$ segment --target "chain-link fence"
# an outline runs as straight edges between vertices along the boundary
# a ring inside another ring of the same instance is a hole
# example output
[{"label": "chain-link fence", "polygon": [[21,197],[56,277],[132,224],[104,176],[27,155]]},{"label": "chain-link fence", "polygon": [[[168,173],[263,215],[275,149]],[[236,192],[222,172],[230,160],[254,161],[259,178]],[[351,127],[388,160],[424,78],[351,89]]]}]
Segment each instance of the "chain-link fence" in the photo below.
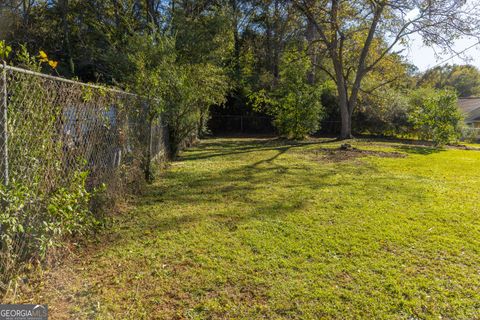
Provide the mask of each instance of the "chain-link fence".
[{"label": "chain-link fence", "polygon": [[[86,200],[78,186],[79,177],[83,177],[87,192],[102,187],[104,198],[109,199],[129,191],[138,189],[137,185],[145,180],[152,160],[161,160],[167,158],[169,149],[167,128],[160,117],[153,117],[147,100],[135,95],[124,92],[67,80],[4,65],[0,66],[1,75],[0,84],[0,229],[0,289],[6,290],[11,276],[18,273],[18,266],[36,255],[34,251],[45,247],[44,241],[50,241],[48,236],[60,232],[65,224],[78,220],[80,207],[78,202]],[[89,206],[95,206],[92,199],[88,198]]]},{"label": "chain-link fence", "polygon": [[225,115],[213,114],[208,123],[208,127],[214,135],[229,134],[274,134],[276,131],[272,124],[272,117],[255,115],[251,116],[247,115]]}]

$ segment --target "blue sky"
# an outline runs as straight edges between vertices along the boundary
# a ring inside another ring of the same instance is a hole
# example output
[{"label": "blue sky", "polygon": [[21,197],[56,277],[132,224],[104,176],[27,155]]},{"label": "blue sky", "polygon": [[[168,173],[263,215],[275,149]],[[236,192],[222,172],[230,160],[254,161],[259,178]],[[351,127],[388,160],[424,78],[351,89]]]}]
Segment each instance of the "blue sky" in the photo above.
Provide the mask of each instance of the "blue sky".
[{"label": "blue sky", "polygon": [[[423,71],[438,64],[451,56],[451,54],[442,54],[439,51],[437,57],[434,49],[423,45],[422,41],[420,36],[415,36],[410,39],[410,48],[405,50],[404,54],[410,62],[416,65],[420,71]],[[463,64],[467,63],[472,64],[480,68],[480,44],[478,44],[461,55],[461,57],[456,57],[442,64]],[[478,42],[478,40],[470,39],[458,39],[455,45],[455,50],[459,52]]]},{"label": "blue sky", "polygon": [[[423,45],[422,38],[418,35],[413,35],[409,40],[409,47],[405,50],[404,54],[410,62],[417,66],[421,72],[429,68],[433,67],[451,57],[451,53],[441,55],[441,51],[436,53],[434,49]],[[468,63],[476,66],[480,69],[480,43],[474,47],[470,49],[460,56],[441,64],[464,64]],[[478,39],[469,39],[460,39],[455,42],[455,51],[460,52],[478,42]],[[466,0],[466,8],[470,10],[480,8],[480,0]]]}]

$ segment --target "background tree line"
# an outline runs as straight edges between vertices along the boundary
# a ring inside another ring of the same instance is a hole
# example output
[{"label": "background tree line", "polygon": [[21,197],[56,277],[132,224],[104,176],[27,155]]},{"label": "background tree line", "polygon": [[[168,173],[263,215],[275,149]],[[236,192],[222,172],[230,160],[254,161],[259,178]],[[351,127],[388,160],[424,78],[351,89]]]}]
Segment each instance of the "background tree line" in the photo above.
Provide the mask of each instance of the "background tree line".
[{"label": "background tree line", "polygon": [[[156,112],[164,112],[171,123],[171,138],[178,146],[192,135],[205,133],[211,106],[222,107],[225,113],[268,114],[279,133],[292,138],[300,138],[317,131],[323,121],[337,122],[340,138],[351,138],[352,131],[382,134],[432,136],[420,122],[418,109],[445,110],[438,107],[439,96],[456,95],[437,91],[452,88],[462,97],[479,94],[480,72],[472,66],[454,66],[438,67],[421,74],[402,57],[402,50],[411,35],[419,33],[427,44],[451,53],[454,40],[462,36],[477,36],[480,29],[478,9],[467,2],[454,0],[410,1],[365,0],[357,1],[335,0],[132,0],[64,0],[50,1],[28,0],[5,0],[1,2],[0,36],[18,52],[22,45],[30,52],[44,51],[59,61],[55,73],[84,81],[105,83],[136,92],[150,98],[157,105]],[[449,134],[441,142],[458,138],[459,115],[454,110],[455,98],[450,100],[451,117],[448,121]],[[417,91],[419,87],[425,88],[420,96]]]}]

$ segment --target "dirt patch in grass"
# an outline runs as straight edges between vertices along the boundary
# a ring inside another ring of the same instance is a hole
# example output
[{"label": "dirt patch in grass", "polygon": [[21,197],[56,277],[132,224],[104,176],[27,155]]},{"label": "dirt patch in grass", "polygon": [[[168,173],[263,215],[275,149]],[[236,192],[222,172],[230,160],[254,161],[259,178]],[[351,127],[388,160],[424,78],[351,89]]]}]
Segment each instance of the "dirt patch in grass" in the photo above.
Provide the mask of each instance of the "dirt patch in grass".
[{"label": "dirt patch in grass", "polygon": [[331,148],[321,148],[313,150],[315,157],[319,160],[330,162],[337,162],[346,161],[369,156],[373,156],[385,158],[403,158],[407,157],[407,154],[399,152],[390,152],[384,151],[366,150],[360,149],[353,147],[350,145],[343,145],[338,148],[333,149]]},{"label": "dirt patch in grass", "polygon": [[480,151],[480,148],[476,147],[474,147],[463,145],[449,145],[448,148],[450,149],[467,150]]},{"label": "dirt patch in grass", "polygon": [[[480,153],[411,145],[353,141],[355,148],[338,148],[344,141],[315,140],[304,144],[280,145],[269,140],[237,139],[212,139],[184,152],[181,161],[174,162],[168,172],[147,188],[146,193],[134,203],[135,207],[116,217],[109,229],[67,258],[52,266],[41,279],[29,281],[31,289],[15,302],[48,303],[52,319],[237,319],[347,318],[351,319],[422,318],[477,319],[480,278],[478,271],[478,209],[480,181]],[[362,161],[361,157],[375,157],[375,162]],[[399,161],[387,159],[408,157]]]}]

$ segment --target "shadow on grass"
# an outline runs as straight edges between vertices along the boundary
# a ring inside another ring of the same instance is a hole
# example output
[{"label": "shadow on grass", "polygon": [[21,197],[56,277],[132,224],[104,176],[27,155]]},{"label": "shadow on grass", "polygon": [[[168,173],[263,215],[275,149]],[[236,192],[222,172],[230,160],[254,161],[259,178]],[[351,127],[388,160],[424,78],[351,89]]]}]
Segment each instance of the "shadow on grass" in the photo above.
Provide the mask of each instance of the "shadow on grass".
[{"label": "shadow on grass", "polygon": [[[336,189],[341,190],[351,187],[354,181],[347,179],[330,179],[339,172],[352,173],[358,176],[366,176],[378,173],[377,166],[367,163],[361,166],[345,164],[325,166],[314,170],[310,167],[286,163],[277,160],[282,155],[294,148],[315,143],[297,143],[286,145],[282,142],[269,148],[264,146],[273,143],[269,140],[210,142],[205,145],[195,149],[211,150],[212,146],[226,149],[226,152],[208,152],[201,157],[189,156],[181,158],[185,161],[197,161],[214,156],[223,156],[248,152],[271,150],[278,151],[273,155],[254,162],[237,165],[220,171],[206,172],[200,172],[183,170],[166,172],[165,183],[151,186],[147,195],[142,198],[138,205],[148,211],[158,210],[157,206],[163,203],[176,204],[180,206],[193,207],[199,206],[204,209],[222,202],[227,205],[219,212],[208,212],[204,213],[190,212],[176,216],[166,216],[156,220],[153,216],[138,227],[161,231],[180,230],[186,225],[209,219],[225,223],[229,229],[236,228],[237,224],[253,219],[275,218],[305,206],[312,196],[312,192],[305,192],[305,188],[314,192],[321,192],[326,189]],[[283,199],[274,201],[267,198],[263,199],[253,196],[257,191],[262,190],[281,180],[285,189],[279,190],[287,196]],[[407,189],[401,191],[407,194],[411,194],[412,199],[422,197],[422,191]],[[394,178],[378,178],[378,184],[385,185],[386,191]],[[428,152],[416,147],[410,152]]]},{"label": "shadow on grass", "polygon": [[211,140],[207,139],[207,143],[201,144],[195,148],[196,154],[182,154],[178,159],[184,161],[195,160],[248,153],[252,152],[263,151],[278,150],[284,153],[290,149],[311,145],[321,144],[325,144],[337,141],[337,139],[330,139],[315,141],[294,141],[278,138],[272,138],[268,139],[245,139],[222,141]]},{"label": "shadow on grass", "polygon": [[418,146],[425,147],[433,147],[433,141],[404,138],[392,137],[385,136],[371,135],[358,135],[357,138],[364,141],[369,142],[377,142],[396,143],[400,143],[406,145]]},{"label": "shadow on grass", "polygon": [[434,147],[426,146],[412,146],[402,145],[400,146],[396,146],[395,149],[399,151],[405,152],[411,154],[425,155],[429,155],[445,151],[444,149]]},{"label": "shadow on grass", "polygon": [[[274,233],[284,224],[298,225],[298,214],[309,215],[309,219],[328,222],[332,215],[355,215],[372,201],[383,200],[386,193],[399,194],[406,199],[417,202],[423,202],[426,191],[422,184],[411,186],[403,175],[398,177],[390,172],[382,172],[375,164],[367,162],[356,165],[349,163],[323,164],[298,157],[280,157],[293,148],[323,142],[290,143],[274,140],[218,141],[213,140],[205,143],[185,153],[181,160],[188,161],[188,165],[182,164],[166,172],[157,183],[149,186],[146,194],[136,202],[137,209],[122,216],[115,229],[95,248],[89,264],[94,266],[96,257],[105,257],[107,267],[112,259],[112,268],[118,268],[119,281],[125,281],[131,288],[114,284],[109,277],[99,276],[90,288],[102,287],[101,296],[107,286],[112,290],[127,290],[133,292],[135,281],[128,278],[135,272],[129,272],[128,263],[141,276],[146,275],[148,281],[156,278],[157,270],[150,270],[149,257],[154,257],[152,261],[166,260],[173,270],[169,277],[183,278],[177,275],[176,266],[182,273],[181,266],[187,255],[212,255],[205,247],[213,242],[202,243],[197,248],[195,243],[206,237],[220,242],[235,235],[235,231],[248,232],[256,228],[256,221],[268,222]],[[227,156],[253,152],[251,157],[240,157],[218,170],[211,164],[202,163],[203,159],[215,157],[217,163],[229,161]],[[161,299],[171,294],[170,285],[166,284],[166,293],[159,293]],[[87,299],[86,308],[97,300]],[[140,292],[147,298],[152,295],[145,290]],[[247,243],[254,251],[256,243]],[[164,248],[172,244],[172,253]],[[343,198],[345,203],[331,201]],[[93,272],[105,272],[102,267]],[[255,267],[262,268],[264,260]],[[94,299],[98,292],[92,291]]]},{"label": "shadow on grass", "polygon": [[[272,155],[259,160],[252,156],[252,161],[233,165],[222,170],[200,171],[182,169],[169,171],[161,178],[163,182],[149,186],[147,193],[137,202],[137,209],[127,215],[124,228],[119,233],[128,234],[127,238],[118,234],[109,240],[109,246],[118,241],[136,241],[144,236],[145,231],[153,233],[185,230],[195,224],[204,222],[218,224],[225,227],[226,232],[234,231],[240,225],[252,220],[273,220],[306,208],[317,193],[327,191],[335,197],[341,197],[344,192],[357,192],[361,197],[367,188],[381,189],[387,192],[402,193],[413,201],[421,201],[424,194],[423,190],[402,183],[395,183],[395,177],[378,175],[378,169],[374,164],[366,163],[360,166],[352,164],[313,166],[281,161],[277,158],[294,148],[313,143],[286,144],[277,142],[272,146],[265,146],[274,143],[269,140],[253,141],[243,141],[207,142],[205,146],[197,147],[193,151],[208,150],[202,157],[190,156],[181,158],[185,161],[201,161],[206,158],[226,156],[240,153],[269,150],[277,151]],[[407,147],[406,151],[426,154],[430,149]],[[261,195],[278,183],[283,184],[279,189],[272,188],[271,196],[259,197],[259,191]],[[339,179],[333,178],[339,174],[353,177]],[[357,182],[361,176],[365,177],[362,183]]]}]

